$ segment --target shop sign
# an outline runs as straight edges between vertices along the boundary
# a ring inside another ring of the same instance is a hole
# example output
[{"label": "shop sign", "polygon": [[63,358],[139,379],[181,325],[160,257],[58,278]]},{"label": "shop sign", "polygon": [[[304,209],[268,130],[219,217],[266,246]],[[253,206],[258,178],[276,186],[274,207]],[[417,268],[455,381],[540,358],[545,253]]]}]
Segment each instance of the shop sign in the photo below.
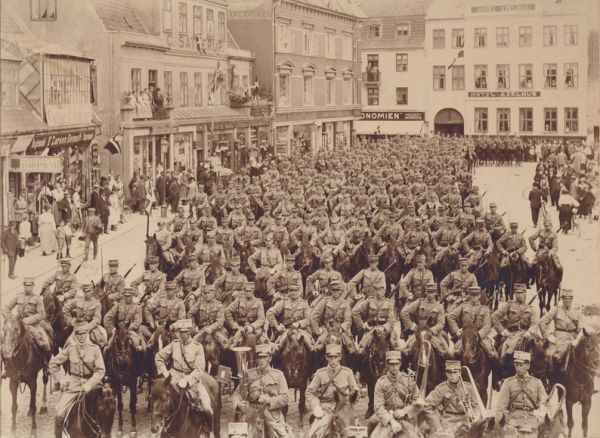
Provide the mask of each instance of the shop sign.
[{"label": "shop sign", "polygon": [[67,125],[79,125],[92,123],[93,117],[93,110],[91,104],[64,104],[60,105],[45,105],[47,124],[52,127]]},{"label": "shop sign", "polygon": [[32,150],[48,148],[56,148],[77,145],[81,143],[89,143],[95,138],[95,130],[91,129],[92,130],[87,130],[71,132],[60,132],[52,134],[48,134],[36,135],[33,140],[30,147]]},{"label": "shop sign", "polygon": [[475,6],[471,6],[471,13],[507,13],[531,11],[535,11],[535,4],[506,4],[502,5],[497,5]]},{"label": "shop sign", "polygon": [[35,173],[61,173],[63,170],[61,157],[35,156],[24,155],[22,156],[9,156],[9,170],[12,172]]},{"label": "shop sign", "polygon": [[527,97],[541,97],[541,91],[479,91],[477,92],[468,92],[468,97],[493,98],[501,97],[502,98]]},{"label": "shop sign", "polygon": [[425,112],[388,112],[382,111],[380,112],[362,112],[361,116],[362,120],[387,121],[421,121],[425,120]]},{"label": "shop sign", "polygon": [[179,34],[180,35],[174,35],[169,33],[167,36],[167,43],[170,47],[180,49],[185,49],[200,53],[201,54],[207,54],[224,53],[224,42],[215,38],[208,39],[195,36]]},{"label": "shop sign", "polygon": [[178,132],[178,126],[173,126],[166,125],[162,126],[153,126],[151,130],[152,134],[155,135],[162,135],[173,134]]}]

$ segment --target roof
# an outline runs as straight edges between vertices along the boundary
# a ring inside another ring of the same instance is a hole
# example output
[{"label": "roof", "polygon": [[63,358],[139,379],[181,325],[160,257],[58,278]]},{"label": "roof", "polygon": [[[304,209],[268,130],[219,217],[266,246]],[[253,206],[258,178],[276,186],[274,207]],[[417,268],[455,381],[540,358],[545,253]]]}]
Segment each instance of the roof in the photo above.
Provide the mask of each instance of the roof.
[{"label": "roof", "polygon": [[464,8],[461,2],[457,2],[450,0],[433,0],[429,7],[428,12],[426,18],[427,20],[438,19],[450,19],[463,18],[464,14]]},{"label": "roof", "polygon": [[39,54],[55,56],[67,56],[75,58],[86,59],[94,59],[81,52],[76,51],[72,49],[64,47],[58,44],[49,44],[30,49],[33,54]]},{"label": "roof", "polygon": [[13,134],[40,131],[44,131],[49,129],[47,125],[32,113],[21,108],[11,108],[13,109],[2,108],[0,115],[1,124],[0,125],[0,133],[4,135],[7,134]]},{"label": "roof", "polygon": [[186,107],[174,109],[172,113],[173,119],[179,120],[194,119],[213,119],[217,122],[223,119],[239,119],[240,117],[247,118],[246,114],[239,112],[227,106],[212,106],[208,107]]},{"label": "roof", "polygon": [[366,15],[368,17],[408,16],[421,15],[425,15],[429,6],[433,0],[354,0],[357,4]]},{"label": "roof", "polygon": [[90,0],[104,26],[107,31],[119,31],[139,33],[144,34],[148,34],[141,21],[131,6],[126,1],[120,0]]},{"label": "roof", "polygon": [[240,48],[238,44],[228,28],[227,29],[227,37],[228,47],[231,48],[239,50]]},{"label": "roof", "polygon": [[317,7],[330,10],[359,18],[366,18],[366,16],[359,6],[355,4],[354,0],[298,0],[299,3],[303,3],[316,6]]}]

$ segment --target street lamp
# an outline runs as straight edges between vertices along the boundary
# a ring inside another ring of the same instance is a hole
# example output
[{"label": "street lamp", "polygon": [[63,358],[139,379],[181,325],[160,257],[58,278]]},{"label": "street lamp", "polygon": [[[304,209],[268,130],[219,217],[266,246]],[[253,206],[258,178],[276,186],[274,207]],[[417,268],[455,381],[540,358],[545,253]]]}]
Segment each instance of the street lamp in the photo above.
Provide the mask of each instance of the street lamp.
[{"label": "street lamp", "polygon": [[161,210],[161,218],[167,218],[166,193],[166,175],[167,165],[166,161],[167,156],[167,152],[169,145],[169,143],[165,135],[161,140],[161,154],[163,158],[163,192]]}]

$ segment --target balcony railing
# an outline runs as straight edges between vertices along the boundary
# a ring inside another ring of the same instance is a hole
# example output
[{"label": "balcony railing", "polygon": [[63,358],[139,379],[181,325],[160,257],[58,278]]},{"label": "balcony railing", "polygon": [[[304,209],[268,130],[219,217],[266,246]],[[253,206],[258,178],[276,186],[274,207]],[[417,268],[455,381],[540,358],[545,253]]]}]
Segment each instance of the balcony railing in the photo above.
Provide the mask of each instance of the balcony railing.
[{"label": "balcony railing", "polygon": [[381,72],[377,71],[372,71],[370,72],[363,72],[362,75],[362,80],[364,84],[372,84],[377,83],[377,84],[381,82]]}]

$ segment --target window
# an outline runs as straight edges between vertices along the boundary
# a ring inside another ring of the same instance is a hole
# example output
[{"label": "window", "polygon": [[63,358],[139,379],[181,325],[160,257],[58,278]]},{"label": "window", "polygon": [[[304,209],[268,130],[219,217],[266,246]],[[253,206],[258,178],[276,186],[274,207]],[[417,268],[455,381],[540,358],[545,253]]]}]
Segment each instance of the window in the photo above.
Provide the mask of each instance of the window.
[{"label": "window", "polygon": [[565,25],[564,30],[565,28],[565,46],[574,46],[578,44],[578,29],[577,25]]},{"label": "window", "polygon": [[444,90],[446,86],[445,82],[446,78],[446,66],[442,65],[443,66],[433,66],[433,90]]},{"label": "window", "polygon": [[396,95],[397,105],[408,105],[408,88],[406,87],[396,87]]},{"label": "window", "polygon": [[497,133],[510,133],[510,108],[497,108]]},{"label": "window", "polygon": [[519,46],[522,47],[531,47],[532,45],[532,27],[530,26],[520,26],[519,29]]},{"label": "window", "polygon": [[211,9],[206,9],[206,29],[207,39],[209,43],[209,47],[213,48],[212,43],[213,39],[214,41],[214,11]]},{"label": "window", "polygon": [[335,34],[333,30],[328,29],[326,35],[326,44],[325,49],[326,55],[324,55],[328,58],[335,58]]},{"label": "window", "polygon": [[436,49],[444,49],[445,47],[445,30],[443,29],[434,29],[433,32],[433,48]]},{"label": "window", "polygon": [[557,132],[557,108],[544,108],[544,132]]},{"label": "window", "polygon": [[345,77],[343,83],[344,81],[344,85],[343,94],[344,104],[347,105],[353,104],[353,97],[352,78],[350,77]]},{"label": "window", "polygon": [[553,26],[549,25],[547,26],[543,26],[543,42],[544,46],[556,46],[557,44],[557,30],[556,26]]},{"label": "window", "polygon": [[456,65],[452,67],[452,90],[465,90],[465,70],[463,65],[458,66]]},{"label": "window", "polygon": [[407,71],[408,63],[408,54],[406,53],[397,53],[396,56],[396,71],[399,72],[405,72]]},{"label": "window", "polygon": [[163,30],[167,32],[171,32],[172,30],[172,1],[170,0],[163,0],[163,9],[162,13],[163,23]]},{"label": "window", "polygon": [[148,70],[148,88],[152,87],[156,87],[158,82],[158,74],[157,70]]},{"label": "window", "polygon": [[379,88],[377,87],[368,87],[367,89],[368,101],[368,105],[373,106],[378,106],[379,104]]},{"label": "window", "polygon": [[520,132],[533,132],[533,108],[519,108],[519,126]]},{"label": "window", "polygon": [[57,4],[56,0],[31,0],[31,19],[34,21],[53,21],[57,19],[56,12],[56,8]]},{"label": "window", "polygon": [[488,130],[488,112],[487,108],[475,108],[475,132],[480,133],[486,133]]},{"label": "window", "polygon": [[98,92],[97,85],[98,87],[97,72],[97,66],[92,64],[90,67],[90,101],[92,104],[97,105],[98,103]]},{"label": "window", "polygon": [[141,69],[136,68],[132,68],[134,69],[131,69],[131,91],[135,93],[139,92],[142,90]]},{"label": "window", "polygon": [[510,89],[510,64],[500,64],[496,66],[497,80],[497,89]]},{"label": "window", "polygon": [[331,76],[327,77],[326,78],[326,104],[329,105],[333,105],[335,102],[335,77]]},{"label": "window", "polygon": [[0,82],[1,104],[2,107],[13,107],[17,105],[17,91],[19,83],[19,68],[18,63],[13,63],[9,64],[3,65],[0,71]]},{"label": "window", "polygon": [[347,34],[343,34],[343,59],[346,60],[352,60],[353,51],[352,36]]},{"label": "window", "polygon": [[225,12],[219,10],[218,15],[218,37],[220,41],[225,41],[226,39],[226,31],[225,16]]},{"label": "window", "polygon": [[509,47],[509,27],[497,27],[496,30],[496,43],[497,47]]},{"label": "window", "polygon": [[565,110],[565,133],[574,132],[578,132],[578,108],[571,108],[567,107]]},{"label": "window", "polygon": [[578,88],[578,63],[567,63],[564,65],[565,79],[565,88]]},{"label": "window", "polygon": [[164,71],[164,90],[166,97],[172,97],[172,72],[170,71]]},{"label": "window", "polygon": [[396,25],[396,37],[399,38],[405,38],[409,37],[410,33],[410,24],[408,23],[400,23]]},{"label": "window", "polygon": [[519,64],[519,89],[533,89],[532,64]]},{"label": "window", "polygon": [[303,54],[306,55],[312,55],[313,53],[313,28],[311,27],[304,27],[304,35]]},{"label": "window", "polygon": [[187,4],[182,2],[179,2],[179,33],[182,34],[187,34]]},{"label": "window", "polygon": [[379,82],[379,58],[377,54],[367,54],[367,82]]},{"label": "window", "polygon": [[202,74],[201,72],[197,72],[195,73],[194,74],[194,105],[196,106],[200,106],[203,104],[202,85]]},{"label": "window", "polygon": [[196,36],[201,37],[203,33],[202,8],[201,6],[194,6],[193,9],[193,32],[194,36]]},{"label": "window", "polygon": [[[44,102],[48,104],[71,104],[90,103],[90,98],[91,94],[90,87],[91,83],[90,78],[90,63],[87,61],[64,59],[47,58],[44,62],[43,75],[44,73],[44,90],[45,98]],[[141,91],[141,70],[137,69],[139,73],[138,91]],[[18,81],[18,75],[15,79]]]},{"label": "window", "polygon": [[187,72],[180,72],[180,106],[184,107],[189,105],[188,86],[188,77]]},{"label": "window", "polygon": [[557,64],[544,64],[544,75],[545,79],[544,86],[546,88],[557,88]]},{"label": "window", "polygon": [[313,101],[313,76],[311,75],[304,75],[303,80],[303,105],[312,105]]},{"label": "window", "polygon": [[278,39],[279,51],[287,53],[291,51],[290,27],[290,22],[279,22],[278,27],[279,30],[278,35]]},{"label": "window", "polygon": [[279,105],[284,106],[288,106],[290,102],[289,95],[289,74],[285,73],[286,74],[279,74]]},{"label": "window", "polygon": [[487,46],[487,28],[475,28],[474,31],[474,39],[475,37],[474,46],[476,48],[483,48]]},{"label": "window", "polygon": [[452,32],[452,48],[463,48],[464,46],[464,29],[453,29]]},{"label": "window", "polygon": [[368,37],[371,38],[379,38],[381,35],[381,25],[377,24],[373,24],[375,25],[369,25],[368,28]]},{"label": "window", "polygon": [[475,79],[475,88],[478,89],[487,89],[487,65],[475,65],[474,67]]}]

